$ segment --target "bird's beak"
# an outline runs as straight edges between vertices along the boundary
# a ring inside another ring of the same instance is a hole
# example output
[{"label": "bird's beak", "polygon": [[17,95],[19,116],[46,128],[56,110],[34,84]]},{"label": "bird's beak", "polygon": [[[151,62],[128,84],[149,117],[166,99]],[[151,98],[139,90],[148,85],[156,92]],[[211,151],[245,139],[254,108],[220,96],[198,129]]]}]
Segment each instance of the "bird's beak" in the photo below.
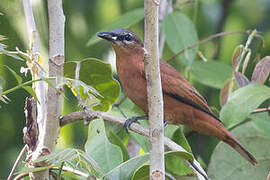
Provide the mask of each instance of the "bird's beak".
[{"label": "bird's beak", "polygon": [[99,37],[106,40],[114,42],[117,38],[117,36],[116,36],[111,32],[98,32],[97,35]]}]

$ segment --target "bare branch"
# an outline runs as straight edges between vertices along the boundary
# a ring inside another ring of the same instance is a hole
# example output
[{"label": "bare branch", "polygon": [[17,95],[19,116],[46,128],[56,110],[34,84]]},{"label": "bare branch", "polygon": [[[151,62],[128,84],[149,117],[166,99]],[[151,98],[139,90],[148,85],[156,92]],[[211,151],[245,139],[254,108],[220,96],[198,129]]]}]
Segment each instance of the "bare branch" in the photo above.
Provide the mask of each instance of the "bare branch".
[{"label": "bare branch", "polygon": [[145,18],[145,37],[144,46],[147,52],[144,59],[145,63],[145,67],[147,86],[148,113],[150,128],[150,179],[155,180],[165,180],[164,145],[164,141],[163,136],[164,132],[163,121],[164,114],[163,113],[163,99],[161,83],[160,69],[159,54],[158,41],[159,33],[158,20],[159,0],[144,0]]},{"label": "bare branch", "polygon": [[[29,67],[33,67],[32,70],[32,76],[33,80],[38,79],[40,79],[44,77],[44,71],[34,65],[39,64],[40,56],[40,50],[39,46],[38,35],[32,10],[30,2],[30,0],[22,0],[27,25],[28,37],[30,45],[30,52],[31,62],[27,62]],[[39,131],[39,140],[40,140],[43,134],[44,124],[46,117],[46,113],[47,111],[45,101],[46,96],[45,89],[46,91],[46,86],[44,81],[38,81],[35,83],[33,83],[33,88],[35,89],[38,100],[39,98],[39,102],[37,105],[37,120]],[[48,171],[41,171],[43,172],[34,173],[30,173],[30,178],[33,179],[45,179],[45,177],[48,177]],[[34,159],[40,156],[42,152],[43,151],[41,151],[37,149],[33,152],[32,158]],[[40,141],[39,142],[38,147],[42,147],[42,145]]]},{"label": "bare branch", "polygon": [[[122,126],[124,125],[126,120],[125,118],[112,115],[106,112],[92,111],[89,110],[85,111],[73,112],[60,118],[60,122],[61,126],[62,126],[78,121],[84,120],[88,121],[88,122],[97,118],[101,118],[102,119]],[[198,162],[194,159],[193,163],[186,160],[185,162],[186,162],[191,169],[193,169],[194,173],[197,175],[199,180],[203,180],[208,179],[207,175],[203,169]],[[132,123],[130,127],[130,130],[144,136],[149,138],[149,129],[142,126],[136,123]],[[182,151],[186,152],[186,150],[168,138],[164,136],[164,144],[170,149],[174,151]]]}]

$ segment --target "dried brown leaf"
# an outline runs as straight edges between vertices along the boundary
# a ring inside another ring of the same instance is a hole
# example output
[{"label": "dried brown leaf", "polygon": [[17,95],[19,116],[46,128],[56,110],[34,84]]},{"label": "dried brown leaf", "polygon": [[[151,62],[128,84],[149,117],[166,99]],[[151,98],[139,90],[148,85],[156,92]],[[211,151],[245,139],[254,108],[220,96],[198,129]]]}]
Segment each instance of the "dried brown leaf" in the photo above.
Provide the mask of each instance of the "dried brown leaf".
[{"label": "dried brown leaf", "polygon": [[270,56],[267,56],[265,57],[261,60],[259,62],[256,66],[252,75],[251,81],[254,82],[262,83],[263,84],[266,80],[269,75],[270,71]]},{"label": "dried brown leaf", "polygon": [[239,87],[242,87],[248,85],[250,81],[248,79],[245,75],[239,72],[235,71],[234,73],[235,79]]}]

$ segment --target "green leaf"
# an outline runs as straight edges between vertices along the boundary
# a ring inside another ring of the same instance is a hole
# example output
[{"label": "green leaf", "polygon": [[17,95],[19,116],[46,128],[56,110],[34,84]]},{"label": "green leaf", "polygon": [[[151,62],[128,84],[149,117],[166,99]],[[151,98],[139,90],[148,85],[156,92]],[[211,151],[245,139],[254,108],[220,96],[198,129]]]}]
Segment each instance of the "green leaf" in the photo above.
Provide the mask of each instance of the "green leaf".
[{"label": "green leaf", "polygon": [[[175,53],[177,53],[186,48],[198,42],[198,36],[194,25],[191,20],[182,13],[180,12],[174,12],[176,13],[171,13],[165,16],[162,25],[162,30],[164,31],[169,48]],[[198,47],[197,47],[190,49],[183,53],[180,57],[184,62],[186,66],[190,66],[192,63],[197,53]]]},{"label": "green leaf", "polygon": [[49,162],[55,164],[59,166],[64,162],[72,166],[73,168],[81,170],[80,169],[80,168],[84,170],[85,171],[86,170],[91,174],[95,175],[97,177],[102,177],[102,176],[104,173],[102,169],[98,166],[96,162],[81,150],[77,149],[69,148],[64,148],[66,149],[57,150],[48,155],[43,156],[34,161],[36,163],[46,161],[44,162]]},{"label": "green leaf", "polygon": [[186,151],[192,154],[192,151],[190,146],[181,128],[178,128],[174,133],[172,139],[175,142],[185,149]]},{"label": "green leaf", "polygon": [[190,169],[188,165],[184,162],[184,159],[187,160],[193,161],[193,156],[191,153],[176,151],[168,151],[170,152],[166,152],[165,159],[165,163],[166,171],[173,174],[180,176],[191,175],[189,174],[194,174],[192,170],[193,169]]},{"label": "green leaf", "polygon": [[[128,12],[124,14],[116,20],[110,24],[100,30],[99,32],[108,31],[110,31],[116,28],[128,28],[133,25],[137,23],[143,19],[144,17],[144,10],[143,8],[139,8]],[[96,32],[89,40],[87,43],[87,47],[88,46],[92,45],[100,41],[101,39],[96,36]]]},{"label": "green leaf", "polygon": [[[169,172],[179,176],[189,175],[193,174],[193,172],[186,164],[183,159],[188,160],[193,160],[193,156],[189,153],[177,151],[167,151],[169,152],[165,152],[165,162],[166,172]],[[149,179],[149,165],[144,165],[137,169],[134,173],[132,180],[144,180]]]},{"label": "green leaf", "polygon": [[22,83],[22,79],[15,71],[8,67],[9,66],[4,65],[13,75],[16,79],[18,84],[21,84]]},{"label": "green leaf", "polygon": [[[232,134],[239,140],[244,147],[248,149],[260,163],[256,166],[253,166],[235,151],[225,143],[221,142],[217,145],[211,157],[210,163],[208,169],[208,174],[210,179],[227,180],[260,180],[266,179],[269,172],[269,168],[270,160],[269,155],[270,143],[270,139],[264,135],[261,131],[254,127],[254,122],[248,122],[239,126],[232,130]],[[269,119],[262,119],[262,121],[269,121]]]},{"label": "green leaf", "polygon": [[[135,141],[144,151],[145,152],[149,152],[150,149],[149,140],[148,138],[137,133],[135,133],[131,131],[129,132],[131,136]],[[140,125],[141,125],[145,127],[149,128],[149,126],[147,120],[141,120],[139,121]]]},{"label": "green leaf", "polygon": [[129,159],[129,155],[127,150],[126,148],[119,137],[110,130],[108,134],[109,134],[108,137],[110,141],[111,142],[116,145],[120,147],[123,155],[123,161],[127,161]]},{"label": "green leaf", "polygon": [[232,68],[229,66],[222,63],[217,62],[213,61],[204,62],[202,61],[195,61],[191,66],[190,72],[195,79],[199,82],[205,85],[215,88],[219,89],[222,88],[227,79],[231,77],[232,75]]},{"label": "green leaf", "polygon": [[113,169],[109,172],[102,178],[105,180],[110,180],[114,179],[121,180],[126,180],[131,179],[135,170],[139,168],[141,166],[149,161],[149,154],[147,153],[148,154],[141,155],[133,158],[121,164],[115,168]]},{"label": "green leaf", "polygon": [[30,95],[34,97],[37,102],[40,103],[34,90],[31,86],[25,86],[21,87],[24,88]]},{"label": "green leaf", "polygon": [[[91,58],[89,58],[79,62],[69,62],[65,64],[64,69],[64,76],[70,78],[75,79],[76,67],[79,68],[79,80],[86,84],[87,85],[78,84],[81,86],[80,90],[81,91],[85,92],[81,89],[87,89],[88,93],[90,93],[96,97],[100,102],[101,103],[93,107],[93,110],[107,111],[111,108],[112,104],[114,104],[117,100],[119,96],[120,92],[120,87],[119,83],[115,80],[114,80],[112,76],[112,72],[110,64],[105,63],[97,59]],[[100,94],[101,95],[97,95],[96,91]],[[79,64],[79,66],[76,65]],[[89,86],[87,87],[84,86]]]},{"label": "green leaf", "polygon": [[259,84],[251,84],[237,90],[233,92],[229,98],[227,103],[226,104],[222,109],[220,113],[220,119],[223,121],[227,128],[230,128],[240,123],[245,120],[252,111],[258,107],[261,103],[270,98],[270,88],[266,86]]},{"label": "green leaf", "polygon": [[149,175],[150,167],[149,165],[144,165],[142,166],[134,172],[134,174],[132,178],[132,180],[148,180],[150,179]]},{"label": "green leaf", "polygon": [[120,147],[110,143],[106,135],[104,124],[103,120],[99,119],[93,121],[89,124],[88,137],[87,141],[85,145],[85,148],[87,155],[94,159],[97,163],[104,171],[105,173],[108,172],[123,162],[123,156]]},{"label": "green leaf", "polygon": [[270,117],[268,113],[269,112],[263,112],[265,113],[260,113],[252,114],[250,117],[253,122],[255,128],[256,128],[267,137],[270,138]]}]

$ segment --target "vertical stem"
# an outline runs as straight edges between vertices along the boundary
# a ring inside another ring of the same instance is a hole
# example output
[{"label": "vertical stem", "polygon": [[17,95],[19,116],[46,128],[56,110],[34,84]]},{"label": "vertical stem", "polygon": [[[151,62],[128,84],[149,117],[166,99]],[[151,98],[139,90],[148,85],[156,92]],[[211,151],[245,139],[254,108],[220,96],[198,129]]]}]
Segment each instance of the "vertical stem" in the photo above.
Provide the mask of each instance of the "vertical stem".
[{"label": "vertical stem", "polygon": [[161,82],[160,71],[158,40],[159,31],[158,30],[158,20],[159,0],[144,0],[145,18],[145,46],[147,53],[145,59],[145,67],[147,83],[148,104],[150,129],[150,176],[152,180],[161,179],[165,179],[164,156],[163,121],[163,102]]},{"label": "vertical stem", "polygon": [[[39,46],[38,35],[35,23],[33,12],[31,7],[30,0],[22,0],[23,8],[24,6],[25,20],[26,18],[28,36],[30,47],[31,52],[30,50],[33,65],[36,63],[42,63],[38,61],[42,58],[40,58],[40,50]],[[37,121],[39,129],[39,135],[38,139],[40,140],[42,138],[44,130],[44,121],[45,123],[47,109],[46,108],[46,85],[44,81],[38,81],[40,82],[33,83],[33,87],[35,90],[37,97],[38,98],[40,103],[37,104]],[[36,66],[34,66],[32,70],[32,78],[35,79],[39,79],[44,77],[45,72],[43,72],[40,68],[36,68]],[[45,177],[48,177],[48,171],[40,171],[42,172],[30,173],[30,178],[33,179],[45,179]],[[41,148],[40,149],[36,148],[32,154],[32,158],[33,160],[40,156],[42,153]],[[39,140],[38,147],[42,147],[44,147],[43,146]]]},{"label": "vertical stem", "polygon": [[[48,5],[49,27],[49,77],[56,77],[56,79],[51,81],[51,82],[55,88],[63,75],[64,53],[64,33],[65,17],[63,13],[62,4],[62,0],[48,0]],[[49,86],[48,88],[47,99],[48,103],[47,104],[47,118],[45,124],[45,129],[46,137],[43,141],[45,146],[49,148],[50,152],[54,150],[57,139],[59,132],[59,123],[58,118],[61,114],[62,100],[61,94],[60,94],[53,88]]]}]

